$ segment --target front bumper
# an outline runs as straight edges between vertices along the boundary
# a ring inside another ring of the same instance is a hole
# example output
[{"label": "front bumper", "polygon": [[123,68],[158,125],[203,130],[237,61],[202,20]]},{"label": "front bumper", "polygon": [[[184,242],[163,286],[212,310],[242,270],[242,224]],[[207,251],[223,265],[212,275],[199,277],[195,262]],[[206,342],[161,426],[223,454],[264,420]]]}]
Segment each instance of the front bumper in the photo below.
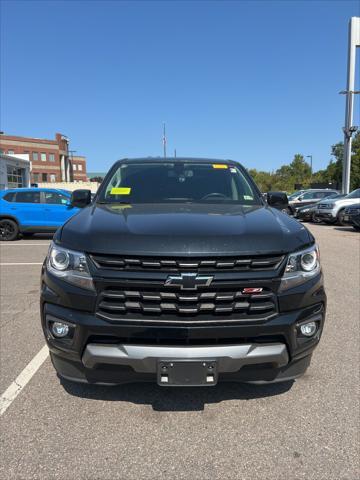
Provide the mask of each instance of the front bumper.
[{"label": "front bumper", "polygon": [[337,217],[336,212],[332,209],[317,209],[316,212],[316,216],[320,219],[331,221],[336,221]]},{"label": "front bumper", "polygon": [[[274,383],[292,380],[304,374],[311,361],[312,351],[300,358],[290,361],[285,344],[270,344],[261,346],[249,345],[242,345],[221,347],[221,352],[215,347],[208,347],[186,348],[186,355],[179,358],[179,350],[172,347],[147,347],[158,351],[152,351],[153,357],[145,357],[149,352],[140,345],[118,345],[114,347],[95,345],[86,346],[82,362],[77,362],[50,352],[52,362],[59,376],[64,379],[81,383],[86,383],[102,385],[115,385],[134,382],[157,382],[157,365],[159,361],[179,361],[185,358],[192,361],[217,361],[218,367],[219,381],[227,381],[259,384]],[[130,354],[142,352],[139,358],[123,357],[122,353],[125,349]]]},{"label": "front bumper", "polygon": [[296,211],[294,215],[295,218],[299,220],[310,220],[312,217],[313,211],[302,212],[300,211]]}]

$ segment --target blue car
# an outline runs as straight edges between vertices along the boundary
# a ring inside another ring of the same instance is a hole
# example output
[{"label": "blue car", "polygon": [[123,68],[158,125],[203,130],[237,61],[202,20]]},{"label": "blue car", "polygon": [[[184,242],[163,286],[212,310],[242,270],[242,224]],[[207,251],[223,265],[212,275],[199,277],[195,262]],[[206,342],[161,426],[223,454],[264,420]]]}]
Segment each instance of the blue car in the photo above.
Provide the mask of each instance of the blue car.
[{"label": "blue car", "polygon": [[8,241],[15,240],[19,234],[26,235],[30,235],[36,233],[52,233],[79,210],[70,205],[71,192],[65,190],[46,188],[18,188],[0,191],[0,241]]}]

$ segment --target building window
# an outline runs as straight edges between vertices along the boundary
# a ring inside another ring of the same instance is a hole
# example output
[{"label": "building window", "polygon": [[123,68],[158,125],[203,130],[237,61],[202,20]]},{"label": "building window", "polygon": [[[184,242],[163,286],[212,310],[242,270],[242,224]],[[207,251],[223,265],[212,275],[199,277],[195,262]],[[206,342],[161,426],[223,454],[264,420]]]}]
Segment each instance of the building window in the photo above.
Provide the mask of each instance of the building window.
[{"label": "building window", "polygon": [[47,156],[45,152],[44,154],[42,151],[41,156],[41,161],[46,161],[47,160]]},{"label": "building window", "polygon": [[14,151],[12,150],[8,150],[8,155],[14,155]]},{"label": "building window", "polygon": [[77,169],[77,165],[75,164],[73,164],[73,170],[76,171]]},{"label": "building window", "polygon": [[10,188],[20,188],[25,186],[25,169],[16,167],[9,165],[7,165],[7,183],[8,183],[7,187]]},{"label": "building window", "polygon": [[55,160],[55,155],[52,153],[50,153],[49,156],[49,160],[50,162],[54,162]]},{"label": "building window", "polygon": [[42,173],[42,182],[47,182],[48,176],[48,174],[46,173]]},{"label": "building window", "polygon": [[55,182],[56,180],[56,175],[54,174],[50,174],[50,182]]},{"label": "building window", "polygon": [[78,170],[81,171],[82,171],[82,166],[80,163],[78,166]]},{"label": "building window", "polygon": [[38,152],[34,152],[33,151],[32,156],[33,161],[38,161]]},{"label": "building window", "polygon": [[33,181],[34,183],[38,183],[40,180],[40,174],[38,173],[34,173],[32,174],[33,176]]}]

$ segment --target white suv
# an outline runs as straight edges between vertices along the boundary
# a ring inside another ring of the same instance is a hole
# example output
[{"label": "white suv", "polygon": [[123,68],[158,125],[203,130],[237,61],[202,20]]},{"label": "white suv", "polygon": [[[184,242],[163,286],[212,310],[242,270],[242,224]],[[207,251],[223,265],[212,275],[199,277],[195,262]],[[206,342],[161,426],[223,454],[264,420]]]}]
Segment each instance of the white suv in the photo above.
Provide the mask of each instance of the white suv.
[{"label": "white suv", "polygon": [[348,205],[360,203],[360,187],[350,193],[346,196],[337,200],[330,200],[332,199],[322,201],[317,204],[316,215],[319,219],[323,220],[326,223],[333,223],[337,222],[341,223],[341,217],[343,214],[345,209]]}]

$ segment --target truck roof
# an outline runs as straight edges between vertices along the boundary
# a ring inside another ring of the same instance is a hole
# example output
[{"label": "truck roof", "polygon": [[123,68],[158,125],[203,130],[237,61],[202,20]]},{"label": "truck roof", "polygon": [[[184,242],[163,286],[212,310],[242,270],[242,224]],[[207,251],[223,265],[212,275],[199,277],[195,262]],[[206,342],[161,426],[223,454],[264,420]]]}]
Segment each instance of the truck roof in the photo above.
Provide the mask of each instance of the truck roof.
[{"label": "truck roof", "polygon": [[145,157],[141,158],[124,158],[117,161],[116,163],[140,163],[147,162],[152,163],[150,162],[169,163],[167,162],[174,163],[218,163],[227,164],[240,165],[240,162],[228,159],[201,158],[189,157]]}]

